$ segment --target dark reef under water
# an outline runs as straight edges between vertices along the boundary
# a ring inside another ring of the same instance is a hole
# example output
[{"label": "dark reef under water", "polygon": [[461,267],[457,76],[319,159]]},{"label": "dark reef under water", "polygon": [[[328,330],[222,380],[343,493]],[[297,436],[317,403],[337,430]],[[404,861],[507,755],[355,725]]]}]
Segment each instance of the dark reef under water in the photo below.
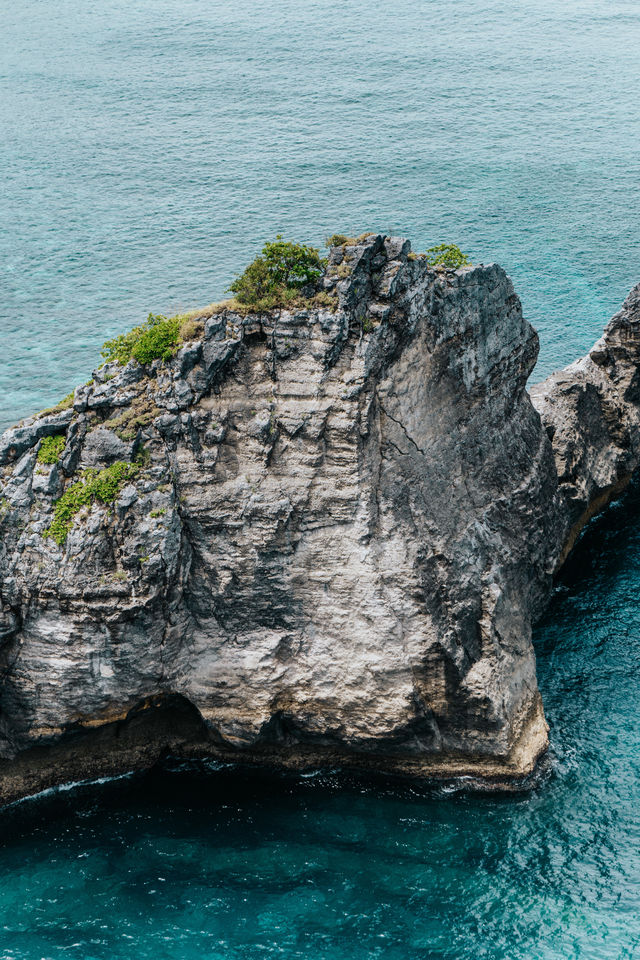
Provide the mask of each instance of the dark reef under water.
[{"label": "dark reef under water", "polygon": [[236,769],[171,764],[113,782],[58,791],[4,810],[0,818],[0,957],[5,960],[77,957],[83,960],[242,958],[467,958],[563,958],[631,958],[640,955],[640,777],[640,720],[634,708],[640,687],[640,487],[638,483],[589,527],[559,580],[553,602],[536,631],[539,681],[551,727],[551,751],[532,792],[514,795],[476,794],[451,787],[430,787],[406,781],[348,776],[336,771],[304,777],[276,776]]}]

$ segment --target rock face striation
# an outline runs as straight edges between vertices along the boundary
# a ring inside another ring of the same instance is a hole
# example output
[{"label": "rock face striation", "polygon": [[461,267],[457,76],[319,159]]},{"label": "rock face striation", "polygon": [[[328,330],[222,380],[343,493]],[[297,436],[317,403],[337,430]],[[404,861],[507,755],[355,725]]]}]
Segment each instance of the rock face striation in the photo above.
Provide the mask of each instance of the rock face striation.
[{"label": "rock face striation", "polygon": [[[106,775],[153,763],[163,754],[300,767],[330,763],[439,778],[462,777],[500,785],[528,775],[547,745],[547,730],[537,686],[530,627],[549,594],[553,574],[587,518],[625,483],[639,460],[638,287],[588,357],[533,390],[536,409],[524,387],[537,358],[538,340],[504,271],[496,265],[434,271],[403,239],[372,236],[331,250],[324,288],[336,305],[245,315],[222,309],[205,320],[198,337],[167,362],[105,366],[75,392],[73,408],[27,420],[0,439],[0,800],[4,802],[66,780]],[[136,464],[112,506],[95,497],[74,516],[64,544],[48,536],[56,503],[80,478],[116,464]],[[44,439],[63,435],[65,447],[53,465],[37,460]]]}]

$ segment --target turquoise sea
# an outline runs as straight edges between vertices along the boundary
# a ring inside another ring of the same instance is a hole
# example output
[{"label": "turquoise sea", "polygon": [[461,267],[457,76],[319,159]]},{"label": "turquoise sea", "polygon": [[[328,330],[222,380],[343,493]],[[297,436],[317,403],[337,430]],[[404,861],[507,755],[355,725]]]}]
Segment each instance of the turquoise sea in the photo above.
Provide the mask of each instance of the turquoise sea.
[{"label": "turquoise sea", "polygon": [[[538,379],[587,350],[640,274],[640,3],[617,0],[470,0],[462,5],[438,0],[270,0],[101,0],[0,0],[0,284],[0,428],[52,403],[90,375],[104,339],[143,320],[149,311],[167,313],[222,298],[231,279],[275,233],[321,245],[327,234],[375,229],[408,235],[418,250],[441,241],[457,242],[477,261],[498,261],[506,267],[542,340]],[[0,960],[256,960],[260,958],[319,960],[622,960],[640,953],[640,486],[591,526],[560,580],[552,606],[536,632],[539,680],[551,728],[552,751],[533,792],[517,796],[480,796],[381,780],[356,780],[334,772],[301,779],[260,777],[236,770],[165,770],[21,804],[0,814]]]}]

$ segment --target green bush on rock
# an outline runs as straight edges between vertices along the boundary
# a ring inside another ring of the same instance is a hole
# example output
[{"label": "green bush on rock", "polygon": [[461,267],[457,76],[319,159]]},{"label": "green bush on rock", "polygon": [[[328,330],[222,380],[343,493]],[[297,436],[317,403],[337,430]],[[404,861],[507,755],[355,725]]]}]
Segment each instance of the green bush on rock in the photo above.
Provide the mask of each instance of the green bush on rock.
[{"label": "green bush on rock", "polygon": [[59,435],[57,436],[49,436],[42,439],[37,456],[37,462],[50,465],[57,463],[64,449],[66,441],[64,436]]},{"label": "green bush on rock", "polygon": [[471,265],[470,259],[461,251],[459,247],[453,244],[441,244],[427,249],[427,262],[429,266],[440,266],[455,269],[465,266]]},{"label": "green bush on rock", "polygon": [[116,362],[123,366],[133,359],[143,365],[158,360],[167,361],[175,355],[183,344],[196,339],[204,334],[204,319],[230,309],[244,315],[251,312],[271,309],[315,306],[336,309],[338,305],[337,297],[323,290],[305,290],[304,287],[314,286],[326,269],[327,261],[320,257],[317,249],[303,244],[283,240],[279,234],[275,241],[265,243],[261,254],[234,280],[229,289],[236,295],[232,299],[210,304],[206,307],[171,317],[150,314],[144,323],[103,343],[101,353],[104,363]]},{"label": "green bush on rock", "polygon": [[233,282],[229,288],[240,304],[258,309],[268,309],[288,306],[298,299],[302,288],[315,282],[322,274],[326,265],[320,257],[317,249],[306,245],[282,240],[280,234],[274,242],[268,242],[263,246],[262,252]]},{"label": "green bush on rock", "polygon": [[334,234],[328,237],[327,236],[325,243],[328,248],[345,245],[353,242],[354,239],[342,234]]},{"label": "green bush on rock", "polygon": [[150,313],[145,323],[104,343],[101,354],[106,363],[116,361],[124,366],[131,358],[142,364],[147,364],[157,359],[168,360],[174,355],[179,346],[181,318],[177,316],[170,318]]},{"label": "green bush on rock", "polygon": [[139,464],[121,461],[101,470],[88,469],[83,472],[80,479],[65,491],[54,506],[54,516],[50,526],[45,532],[45,536],[51,537],[60,545],[64,544],[76,514],[84,507],[98,500],[104,503],[111,503],[115,500],[126,483],[135,478],[141,468]]}]

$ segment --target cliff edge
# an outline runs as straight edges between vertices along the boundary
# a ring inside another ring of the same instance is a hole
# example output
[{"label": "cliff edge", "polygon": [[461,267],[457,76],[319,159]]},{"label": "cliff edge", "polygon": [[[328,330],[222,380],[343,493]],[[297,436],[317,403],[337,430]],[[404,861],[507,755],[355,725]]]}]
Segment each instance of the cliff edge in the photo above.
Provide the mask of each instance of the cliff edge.
[{"label": "cliff edge", "polygon": [[[438,778],[467,777],[489,784],[509,784],[529,774],[547,745],[547,730],[536,680],[530,625],[548,597],[554,573],[585,517],[617,490],[637,464],[637,443],[622,438],[638,395],[638,365],[624,323],[637,327],[637,295],[582,368],[533,390],[544,424],[524,388],[537,358],[538,340],[503,269],[495,265],[439,271],[411,254],[408,241],[377,235],[331,248],[321,302],[256,314],[223,308],[200,320],[190,341],[170,360],[105,366],[74,394],[73,405],[23,422],[0,439],[0,802],[67,780],[101,776],[152,763],[164,754],[299,767],[329,763]],[[597,439],[585,428],[568,456],[577,420],[586,423],[575,389],[596,405],[607,376],[627,407],[601,405]],[[609,471],[600,469],[613,442],[626,452]]]}]

